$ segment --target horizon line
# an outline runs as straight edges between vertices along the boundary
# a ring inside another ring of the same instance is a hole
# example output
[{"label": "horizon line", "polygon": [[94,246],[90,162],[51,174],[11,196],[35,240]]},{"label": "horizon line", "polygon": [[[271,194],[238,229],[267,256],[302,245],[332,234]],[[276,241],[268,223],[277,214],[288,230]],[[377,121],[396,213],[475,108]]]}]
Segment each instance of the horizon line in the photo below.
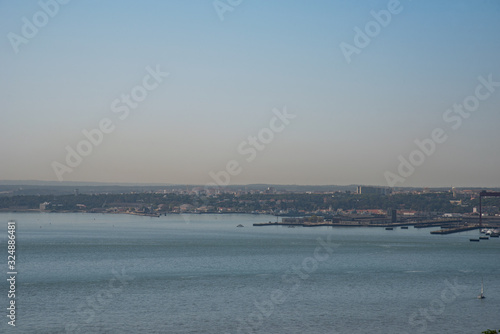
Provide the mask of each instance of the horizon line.
[{"label": "horizon line", "polygon": [[[77,184],[93,186],[166,186],[170,187],[177,186],[204,187],[209,184],[183,183],[144,182],[116,182],[94,181],[68,181],[46,180],[6,180],[0,179],[0,185],[27,185],[34,186],[34,184],[26,184],[29,183],[40,183],[39,185],[46,183],[52,186],[69,186],[73,184]],[[209,187],[219,187],[223,188],[232,187],[259,186],[274,186],[283,187],[287,186],[300,187],[355,187],[360,186],[396,189],[447,189],[451,189],[455,188],[460,189],[491,189],[500,188],[500,186],[491,186],[487,187],[477,186],[408,186],[390,187],[386,185],[360,184],[356,183],[348,184],[286,184],[264,183],[231,184],[225,185],[218,185],[211,183]]]}]

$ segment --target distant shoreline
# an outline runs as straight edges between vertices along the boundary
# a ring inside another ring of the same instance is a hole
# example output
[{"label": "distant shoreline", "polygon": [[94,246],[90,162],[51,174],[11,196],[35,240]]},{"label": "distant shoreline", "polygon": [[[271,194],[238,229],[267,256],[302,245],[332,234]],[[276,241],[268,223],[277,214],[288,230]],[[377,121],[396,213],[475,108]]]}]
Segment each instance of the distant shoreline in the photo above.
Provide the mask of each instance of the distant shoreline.
[{"label": "distant shoreline", "polygon": [[47,211],[36,209],[0,209],[0,213],[76,213],[99,214],[124,214],[138,216],[145,216],[156,217],[172,215],[179,215],[183,214],[196,215],[203,215],[207,214],[220,215],[234,214],[243,215],[268,216],[274,216],[276,215],[265,213],[258,213],[236,212],[196,212],[198,213],[190,212],[172,212],[153,214],[144,213],[122,212],[100,212],[78,211],[65,210],[57,211]]}]

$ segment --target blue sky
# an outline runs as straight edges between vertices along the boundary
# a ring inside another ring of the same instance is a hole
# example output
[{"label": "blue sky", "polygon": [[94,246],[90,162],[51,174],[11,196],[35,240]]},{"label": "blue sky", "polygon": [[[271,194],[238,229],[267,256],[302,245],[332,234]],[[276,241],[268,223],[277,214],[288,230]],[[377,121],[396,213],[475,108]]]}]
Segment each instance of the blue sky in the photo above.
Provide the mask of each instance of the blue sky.
[{"label": "blue sky", "polygon": [[[455,130],[442,118],[445,111],[474,93],[480,76],[500,82],[500,2],[492,0],[476,1],[399,1],[398,11],[358,54],[353,54],[349,64],[339,46],[342,42],[354,45],[355,26],[364,31],[366,24],[374,20],[371,11],[387,10],[390,1],[243,1],[219,17],[212,1],[73,1],[60,6],[35,36],[18,45],[16,53],[8,36],[12,33],[22,37],[23,17],[32,23],[35,15],[43,9],[37,1],[0,1],[0,87],[3,93],[0,103],[1,116],[0,179],[58,180],[54,161],[72,170],[58,173],[66,181],[151,182],[202,184],[214,181],[209,174],[225,170],[229,161],[236,161],[241,168],[229,178],[231,184],[266,183],[293,184],[363,184],[388,185],[387,172],[400,177],[394,186],[500,186],[500,111],[500,86]],[[110,108],[111,103],[142,83],[149,67],[157,67],[170,74],[122,121]],[[273,109],[285,109],[295,116],[250,162],[237,150],[240,145],[266,128],[274,116]],[[407,160],[417,146],[413,141],[427,139],[435,128],[442,128],[448,137],[408,176],[398,175],[399,155]],[[74,149],[85,138],[81,131],[95,129],[105,117],[113,122],[114,128],[73,168],[65,162],[68,146]]]}]

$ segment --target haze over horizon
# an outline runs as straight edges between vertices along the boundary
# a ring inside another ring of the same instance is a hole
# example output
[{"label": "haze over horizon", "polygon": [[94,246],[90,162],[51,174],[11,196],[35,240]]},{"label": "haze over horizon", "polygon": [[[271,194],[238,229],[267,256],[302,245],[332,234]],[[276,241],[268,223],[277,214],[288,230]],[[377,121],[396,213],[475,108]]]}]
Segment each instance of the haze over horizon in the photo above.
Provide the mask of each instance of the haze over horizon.
[{"label": "haze over horizon", "polygon": [[0,87],[4,93],[1,103],[0,180],[31,180],[89,182],[204,184],[215,182],[234,184],[346,185],[356,184],[389,186],[388,177],[399,187],[500,187],[500,68],[499,64],[500,2],[491,0],[473,1],[442,1],[378,0],[352,3],[345,1],[290,2],[286,1],[125,1],[113,3],[44,0],[16,2],[0,1],[0,56],[2,60]]}]

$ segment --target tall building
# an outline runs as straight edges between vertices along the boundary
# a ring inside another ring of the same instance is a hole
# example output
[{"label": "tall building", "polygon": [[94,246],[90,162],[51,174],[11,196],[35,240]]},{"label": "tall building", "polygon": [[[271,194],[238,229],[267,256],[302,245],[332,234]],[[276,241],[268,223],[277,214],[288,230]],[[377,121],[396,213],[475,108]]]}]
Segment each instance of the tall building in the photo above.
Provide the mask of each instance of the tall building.
[{"label": "tall building", "polygon": [[391,218],[391,222],[394,223],[398,222],[397,221],[397,210],[391,208],[387,210],[387,216]]},{"label": "tall building", "polygon": [[392,189],[387,187],[364,186],[357,186],[357,194],[372,194],[387,195],[392,193]]}]

